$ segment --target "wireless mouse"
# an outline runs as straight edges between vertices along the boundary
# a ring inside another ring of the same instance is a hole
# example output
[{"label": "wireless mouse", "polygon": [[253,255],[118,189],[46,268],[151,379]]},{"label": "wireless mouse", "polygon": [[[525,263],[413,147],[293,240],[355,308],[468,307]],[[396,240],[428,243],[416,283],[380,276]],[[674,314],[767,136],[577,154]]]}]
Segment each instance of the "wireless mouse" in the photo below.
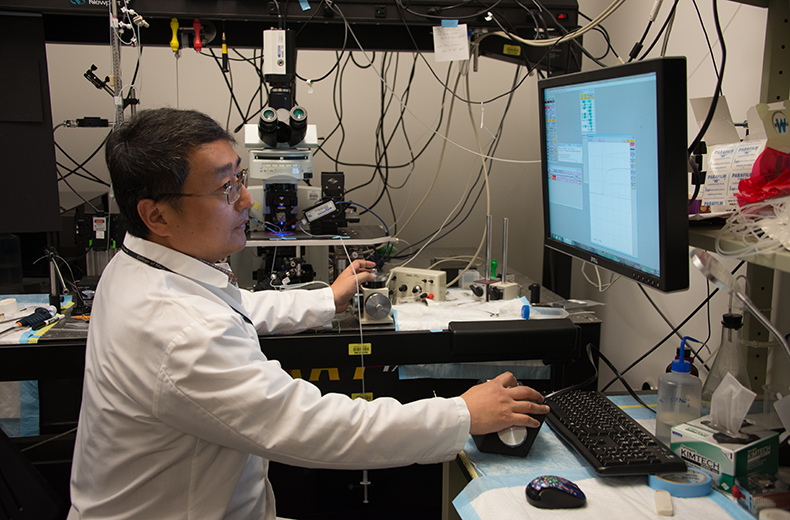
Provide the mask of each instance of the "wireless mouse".
[{"label": "wireless mouse", "polygon": [[550,509],[577,508],[584,506],[586,502],[586,496],[576,484],[562,477],[550,475],[545,475],[536,478],[529,483],[526,488],[526,497],[528,502],[532,505],[539,508]]}]

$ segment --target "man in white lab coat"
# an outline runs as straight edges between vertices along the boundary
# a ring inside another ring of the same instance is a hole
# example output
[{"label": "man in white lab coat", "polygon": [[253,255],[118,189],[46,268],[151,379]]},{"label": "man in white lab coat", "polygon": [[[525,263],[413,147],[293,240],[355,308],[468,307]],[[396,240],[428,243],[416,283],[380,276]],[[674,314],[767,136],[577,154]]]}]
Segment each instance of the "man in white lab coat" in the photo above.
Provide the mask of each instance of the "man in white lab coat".
[{"label": "man in white lab coat", "polygon": [[106,146],[106,157],[119,207],[129,229],[122,248],[105,269],[95,295],[87,347],[85,381],[72,472],[70,519],[275,519],[274,499],[267,474],[269,460],[311,468],[371,469],[450,460],[463,448],[467,435],[494,432],[512,425],[539,426],[529,414],[547,413],[540,394],[527,387],[517,387],[512,374],[504,374],[453,399],[434,398],[403,405],[392,399],[354,400],[339,394],[324,395],[310,382],[293,378],[261,351],[258,335],[296,332],[329,325],[336,312],[346,309],[359,283],[372,279],[372,262],[357,260],[328,288],[313,291],[251,292],[237,288],[231,269],[216,262],[243,248],[251,200],[231,136],[207,115],[192,111],[160,109],[143,111],[111,134]]}]

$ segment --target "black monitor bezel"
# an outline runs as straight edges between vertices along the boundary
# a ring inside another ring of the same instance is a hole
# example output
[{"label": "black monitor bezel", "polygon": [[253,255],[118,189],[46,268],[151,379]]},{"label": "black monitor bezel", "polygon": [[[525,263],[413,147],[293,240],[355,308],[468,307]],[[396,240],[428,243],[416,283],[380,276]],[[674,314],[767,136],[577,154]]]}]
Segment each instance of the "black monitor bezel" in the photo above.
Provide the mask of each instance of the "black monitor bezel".
[{"label": "black monitor bezel", "polygon": [[[544,79],[538,82],[541,152],[541,166],[544,226],[544,246],[601,267],[663,292],[669,292],[687,289],[689,284],[688,243],[688,173],[686,59],[682,57],[669,57],[648,60]],[[660,256],[659,275],[650,274],[552,238],[550,230],[550,210],[548,188],[548,168],[544,104],[546,89],[643,74],[655,72],[657,93],[656,99],[658,147],[658,192]]]}]

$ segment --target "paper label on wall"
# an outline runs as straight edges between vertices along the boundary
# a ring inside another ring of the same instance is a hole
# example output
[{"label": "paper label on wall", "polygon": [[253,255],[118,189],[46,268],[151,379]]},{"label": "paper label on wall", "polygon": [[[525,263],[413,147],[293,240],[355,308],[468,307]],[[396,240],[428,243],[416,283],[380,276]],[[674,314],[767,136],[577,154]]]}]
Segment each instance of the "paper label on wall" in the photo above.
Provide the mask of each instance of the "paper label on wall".
[{"label": "paper label on wall", "polygon": [[433,33],[435,60],[437,62],[443,62],[469,59],[469,42],[466,24],[460,24],[455,27],[443,27],[433,26]]},{"label": "paper label on wall", "polygon": [[705,179],[702,200],[702,204],[710,206],[713,211],[737,208],[737,201],[734,195],[738,190],[738,184],[740,180],[751,176],[752,167],[759,156],[765,148],[767,140],[757,140],[710,147],[709,154],[708,172]]}]

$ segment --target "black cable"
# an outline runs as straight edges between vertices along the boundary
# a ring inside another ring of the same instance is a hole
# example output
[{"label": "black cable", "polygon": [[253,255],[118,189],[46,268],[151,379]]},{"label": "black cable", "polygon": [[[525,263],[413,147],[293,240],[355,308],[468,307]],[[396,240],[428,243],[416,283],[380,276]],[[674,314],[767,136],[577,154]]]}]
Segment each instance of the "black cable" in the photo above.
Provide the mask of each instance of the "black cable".
[{"label": "black cable", "polygon": [[[710,311],[710,302],[708,299],[707,306],[707,338],[694,353],[695,359],[699,359],[699,354],[703,348],[708,348],[708,352],[711,352],[708,346],[708,342],[710,341],[712,334]],[[710,373],[710,369],[705,361],[701,361],[704,368]],[[707,293],[710,294],[710,281],[706,280],[707,288]]]},{"label": "black cable", "polygon": [[[724,75],[726,62],[726,47],[721,28],[718,12],[718,4],[717,0],[713,0],[713,12],[715,25],[721,48],[721,64],[718,76],[716,88],[706,117],[699,131],[689,147],[688,152],[689,157],[694,153],[705,134],[711,123],[715,112],[719,97],[721,96],[721,87]],[[694,202],[699,192],[699,186],[701,183],[700,174],[697,169],[695,188],[693,196],[690,201],[690,204]]]},{"label": "black cable", "polygon": [[635,392],[620,373],[617,370],[611,362],[601,353],[599,349],[595,349],[598,351],[599,356],[615,374],[624,386],[627,392],[638,402],[643,406],[654,413],[656,413],[656,410],[652,408],[643,401]]},{"label": "black cable", "polygon": [[349,51],[349,54],[353,63],[359,68],[362,69],[366,69],[371,67],[372,66],[375,59],[375,52],[374,50],[372,54],[371,61],[366,65],[360,65],[360,64],[356,62],[355,58],[353,56],[353,51]]},{"label": "black cable", "polygon": [[721,87],[724,75],[726,62],[726,47],[721,28],[718,13],[718,4],[717,0],[713,0],[713,9],[715,25],[721,48],[721,64],[716,87],[708,113],[704,122],[697,135],[688,148],[689,154],[693,153],[706,132],[712,120],[721,91]]},{"label": "black cable", "polygon": [[[598,25],[593,29],[601,34],[606,42],[607,46],[605,53],[601,56],[596,59],[603,60],[608,54],[610,50],[619,61],[620,57],[612,45],[608,31],[602,25]],[[578,11],[578,15],[584,18],[589,21],[593,19]]]},{"label": "black cable", "polygon": [[[62,181],[82,200],[87,204],[93,208],[99,214],[99,210],[79,193],[66,179],[57,167],[55,167],[56,172]],[[64,213],[69,210],[64,210],[62,206],[59,208],[62,210],[61,213]]]},{"label": "black cable", "polygon": [[401,9],[413,15],[430,20],[456,20],[475,19],[481,16],[487,15],[489,11],[493,9],[502,2],[502,0],[498,0],[491,6],[486,7],[480,11],[473,14],[461,16],[454,15],[450,16],[445,16],[433,15],[425,13],[420,13],[412,10],[403,5],[402,0],[395,0],[396,5]]},{"label": "black cable", "polygon": [[[108,132],[97,148],[83,161],[81,163],[72,158],[57,142],[53,141],[55,145],[64,155],[77,166],[69,171],[64,177],[61,173],[61,177],[64,178],[74,174],[78,176],[105,186],[109,187],[110,185],[88,170],[84,166],[101,150],[102,150],[111,132]],[[89,176],[87,177],[76,172],[82,170]],[[53,129],[53,134],[55,130],[64,125],[60,124]],[[61,164],[62,167],[67,168],[66,166]]]},{"label": "black cable", "polygon": [[696,0],[692,0],[696,13],[697,13],[699,22],[704,34],[711,58],[714,69],[715,74],[718,79],[719,75],[718,68],[716,63],[712,46],[697,3]]},{"label": "black cable", "polygon": [[[396,165],[390,165],[390,169],[395,169],[404,168],[415,164],[416,160],[426,151],[428,147],[439,132],[443,121],[447,91],[444,90],[441,97],[439,120],[435,128],[421,150],[407,163]],[[322,147],[324,143],[315,151],[320,151],[330,159],[334,161],[338,165],[353,167],[364,167],[375,168],[376,164],[360,163],[347,163],[339,160],[339,156],[334,158],[327,153]],[[447,73],[447,77],[446,81],[449,81],[450,73],[452,69],[448,66]]]},{"label": "black cable", "polygon": [[[692,318],[693,318],[700,309],[708,303],[719,290],[717,287],[712,293],[709,293],[707,297],[688,316],[671,332],[666,336],[657,344],[642,355],[628,366],[622,373],[623,375],[655,351],[661,346]],[[603,387],[601,391],[604,391],[618,379],[616,378],[610,381]],[[745,262],[741,261],[731,272],[733,275]]]},{"label": "black cable", "polygon": [[668,318],[660,309],[653,299],[649,295],[644,288],[642,284],[636,284],[645,297],[664,321],[670,328],[674,330],[679,339],[683,340],[683,336],[674,327]]},{"label": "black cable", "polygon": [[213,48],[209,48],[211,55],[218,67],[229,91],[231,99],[234,105],[235,105],[240,117],[244,120],[244,113],[239,105],[234,93],[232,85],[229,81],[227,75],[223,72],[222,63],[220,59],[215,55]]},{"label": "black cable", "polygon": [[[566,393],[577,390],[597,381],[598,373],[598,369],[592,354],[592,349],[596,347],[591,343],[588,343],[585,348],[588,359],[593,370],[593,375],[586,380],[582,381],[571,386],[560,389],[550,393],[545,396],[546,398],[559,396]],[[599,352],[597,348],[595,350]]]},{"label": "black cable", "polygon": [[316,8],[308,19],[302,23],[301,27],[297,30],[295,34],[295,39],[302,32],[313,19],[317,15],[322,12],[322,8],[324,4],[324,0],[321,0]]},{"label": "black cable", "polygon": [[649,20],[644,32],[642,36],[638,42],[634,46],[630,52],[629,55],[628,63],[632,62],[639,54],[643,46],[644,41],[652,25],[653,20]]},{"label": "black cable", "polygon": [[[487,104],[497,100],[509,94],[509,92],[503,93],[485,101],[472,101],[464,99],[452,91],[446,83],[443,83],[420,50],[401,9],[397,9],[404,27],[416,51],[434,77],[443,87],[443,88],[457,99],[465,103],[480,104]],[[551,46],[538,63],[539,64],[547,56],[554,46]],[[525,81],[528,76],[527,76],[514,88],[517,89]],[[400,7],[401,3],[400,1],[396,1],[396,5]]]},{"label": "black cable", "polygon": [[[389,138],[385,142],[382,135],[382,152],[384,156],[399,128],[403,131],[404,137],[408,145],[410,154],[413,158],[413,152],[411,148],[403,119],[409,99],[412,85],[416,70],[417,59],[417,55],[414,53],[412,66],[407,85],[401,97],[401,108],[398,119],[395,124]],[[383,180],[383,186],[382,191],[374,203],[368,206],[372,210],[386,192],[392,206],[390,195],[388,191],[389,186],[389,167],[387,166],[386,176]],[[381,124],[383,134],[383,126],[384,114],[382,114]],[[397,218],[392,207],[393,219]],[[395,80],[393,80],[393,89],[394,85]],[[388,105],[387,111],[390,109]],[[377,149],[378,147],[378,139],[377,141]]]},{"label": "black cable", "polygon": [[651,44],[648,48],[642,55],[639,59],[640,61],[645,59],[646,56],[650,53],[669,25],[674,17],[679,0],[675,0],[671,9],[664,23]]},{"label": "black cable", "polygon": [[325,79],[331,75],[335,71],[339,64],[342,59],[342,57],[346,50],[347,45],[348,33],[348,27],[344,25],[344,38],[342,47],[338,56],[334,64],[330,69],[330,70],[320,77],[316,79],[307,79],[302,77],[297,73],[294,75],[299,79],[307,83],[309,82],[316,83],[321,81]]},{"label": "black cable", "polygon": [[[548,10],[541,4],[539,0],[533,0],[543,11],[547,12],[557,28],[563,33],[564,36],[570,33],[557,19],[552,12]],[[575,45],[592,61],[604,69],[607,66],[601,62],[590,54],[581,43],[580,44],[576,38],[570,40],[570,43]],[[567,51],[570,57],[572,57],[577,67],[577,70],[581,70],[581,65],[575,55],[571,50],[569,45]]]}]

